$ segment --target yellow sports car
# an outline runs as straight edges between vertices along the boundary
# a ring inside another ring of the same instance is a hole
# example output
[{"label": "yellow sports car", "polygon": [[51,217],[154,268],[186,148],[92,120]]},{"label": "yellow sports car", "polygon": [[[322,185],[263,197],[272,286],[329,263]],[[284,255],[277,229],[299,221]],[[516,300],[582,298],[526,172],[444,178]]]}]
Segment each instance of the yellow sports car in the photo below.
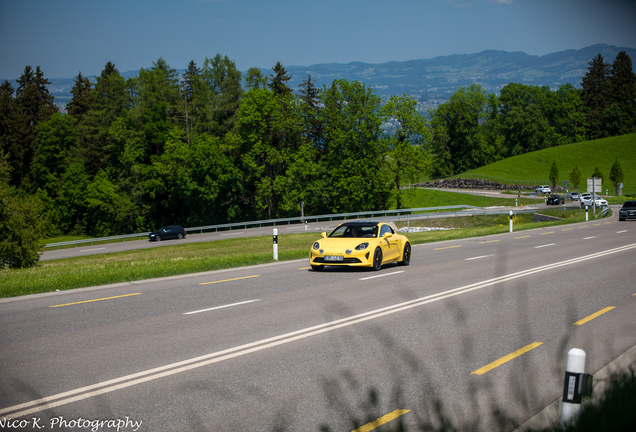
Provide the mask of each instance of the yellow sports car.
[{"label": "yellow sports car", "polygon": [[400,265],[409,265],[411,256],[411,245],[407,237],[397,233],[391,225],[383,222],[343,222],[327,235],[324,231],[322,235],[323,238],[313,243],[310,252],[309,262],[313,270],[323,270],[325,265],[373,267],[374,270],[380,270],[383,264],[396,262]]}]

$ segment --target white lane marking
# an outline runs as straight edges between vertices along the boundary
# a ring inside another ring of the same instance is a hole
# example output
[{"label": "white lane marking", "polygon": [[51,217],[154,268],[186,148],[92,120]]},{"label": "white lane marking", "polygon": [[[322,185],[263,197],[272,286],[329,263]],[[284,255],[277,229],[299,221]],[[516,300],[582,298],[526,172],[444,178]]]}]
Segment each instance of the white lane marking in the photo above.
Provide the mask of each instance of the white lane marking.
[{"label": "white lane marking", "polygon": [[551,244],[541,245],[534,247],[537,248],[541,248],[545,247],[554,246],[555,244],[553,243]]},{"label": "white lane marking", "polygon": [[368,277],[359,279],[360,280],[366,280],[391,275],[402,273],[405,271],[399,271],[395,272],[389,273],[373,276]]},{"label": "white lane marking", "polygon": [[443,292],[393,305],[288,333],[220,351],[143,371],[23,403],[13,406],[0,409],[0,416],[10,413],[12,417],[17,418],[85,399],[183,372],[292,342],[396,313],[505,282],[561,267],[590,260],[636,248],[636,243],[588,255],[534,268],[449,290]]},{"label": "white lane marking", "polygon": [[219,234],[222,236],[234,235],[243,234],[243,232],[232,232],[234,233]]},{"label": "white lane marking", "polygon": [[236,303],[219,306],[201,310],[193,311],[184,313],[182,313],[186,315],[215,310],[230,307],[246,304],[254,302],[260,301],[260,299],[253,299],[255,300],[250,300]]},{"label": "white lane marking", "polygon": [[596,236],[594,236],[590,237],[582,238],[585,240],[592,239],[596,238]]},{"label": "white lane marking", "polygon": [[494,255],[491,255],[493,254],[489,255],[475,257],[464,259],[467,260],[473,260],[489,257]]},{"label": "white lane marking", "polygon": [[104,247],[100,248],[97,248],[85,250],[80,250],[80,252],[86,252],[93,251],[102,250],[106,248]]},{"label": "white lane marking", "polygon": [[628,231],[626,230],[621,230],[623,231],[619,231],[616,233],[623,233]]}]

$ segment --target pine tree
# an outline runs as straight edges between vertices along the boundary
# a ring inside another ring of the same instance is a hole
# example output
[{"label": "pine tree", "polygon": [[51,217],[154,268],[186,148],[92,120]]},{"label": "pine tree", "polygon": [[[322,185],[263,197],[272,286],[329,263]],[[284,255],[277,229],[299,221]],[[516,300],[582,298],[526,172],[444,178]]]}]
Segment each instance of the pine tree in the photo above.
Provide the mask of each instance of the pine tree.
[{"label": "pine tree", "polygon": [[84,127],[79,129],[83,140],[82,146],[85,150],[86,170],[90,175],[94,175],[101,169],[105,169],[108,163],[109,143],[109,129],[112,122],[118,117],[122,115],[130,104],[130,99],[126,89],[126,82],[112,62],[108,62],[101,74],[96,80],[95,88],[91,92],[91,109],[84,118]]},{"label": "pine tree", "polygon": [[183,86],[182,97],[184,105],[185,119],[185,126],[186,134],[189,144],[192,130],[191,123],[193,119],[190,113],[197,108],[193,104],[197,86],[200,81],[200,70],[193,61],[189,61],[188,68],[182,76],[183,80]]},{"label": "pine tree", "polygon": [[[5,80],[0,87],[0,150],[7,156],[10,166],[16,167],[20,167],[22,163],[23,153],[22,140],[23,126],[18,104],[14,96],[15,91],[10,82]],[[22,179],[17,177],[13,178],[8,182],[13,185],[18,185]],[[14,173],[19,170],[15,169]]]},{"label": "pine tree", "polygon": [[48,121],[53,114],[58,111],[54,103],[54,97],[49,92],[47,86],[51,84],[44,76],[39,66],[36,67],[35,74],[30,66],[26,66],[22,75],[17,81],[19,86],[16,92],[16,98],[21,114],[24,130],[24,134],[20,143],[22,152],[20,160],[16,160],[16,165],[13,166],[20,184],[25,180],[34,154],[34,141],[36,137],[35,131],[38,124]]},{"label": "pine tree", "polygon": [[570,188],[579,190],[578,189],[581,178],[582,173],[580,169],[576,163],[569,174]]},{"label": "pine tree", "polygon": [[287,75],[287,72],[281,63],[277,62],[275,66],[271,69],[275,72],[275,75],[270,75],[270,79],[269,88],[273,91],[275,95],[290,94],[292,93],[292,89],[288,87],[287,82],[291,79],[291,75]]},{"label": "pine tree", "polygon": [[591,139],[601,138],[605,136],[604,125],[603,111],[608,108],[610,104],[608,95],[609,65],[604,60],[602,55],[598,54],[593,60],[589,62],[588,72],[584,75],[581,85],[582,86],[581,99],[583,103],[589,110],[586,115],[588,124],[588,131],[587,135]]},{"label": "pine tree", "polygon": [[624,51],[620,51],[617,56],[611,67],[609,82],[609,96],[611,103],[616,103],[620,111],[620,127],[617,134],[624,134],[636,132],[636,75],[633,71],[631,57]]},{"label": "pine tree", "polygon": [[322,149],[324,137],[324,129],[322,124],[319,119],[319,98],[320,92],[315,86],[315,82],[313,82],[309,74],[304,81],[299,85],[300,89],[300,100],[304,102],[301,107],[304,123],[304,135],[315,148]]},{"label": "pine tree", "polygon": [[89,78],[83,77],[81,71],[80,71],[75,79],[74,85],[71,91],[73,98],[66,106],[67,113],[81,122],[86,114],[91,108],[91,94],[92,84]]}]

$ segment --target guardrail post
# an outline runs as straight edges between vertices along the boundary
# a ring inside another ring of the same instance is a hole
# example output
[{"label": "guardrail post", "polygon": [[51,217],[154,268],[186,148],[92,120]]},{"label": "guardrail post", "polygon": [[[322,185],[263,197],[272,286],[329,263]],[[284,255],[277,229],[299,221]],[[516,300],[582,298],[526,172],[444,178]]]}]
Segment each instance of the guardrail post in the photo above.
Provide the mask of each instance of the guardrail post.
[{"label": "guardrail post", "polygon": [[588,207],[586,204],[586,212],[585,219],[587,223],[588,220]]},{"label": "guardrail post", "polygon": [[277,229],[273,229],[273,258],[276,262],[278,259],[278,231]]},{"label": "guardrail post", "polygon": [[573,348],[568,353],[566,367],[560,422],[561,427],[564,427],[575,420],[580,410],[580,406],[582,397],[591,395],[592,380],[592,376],[584,373],[586,358],[586,354],[582,349]]}]

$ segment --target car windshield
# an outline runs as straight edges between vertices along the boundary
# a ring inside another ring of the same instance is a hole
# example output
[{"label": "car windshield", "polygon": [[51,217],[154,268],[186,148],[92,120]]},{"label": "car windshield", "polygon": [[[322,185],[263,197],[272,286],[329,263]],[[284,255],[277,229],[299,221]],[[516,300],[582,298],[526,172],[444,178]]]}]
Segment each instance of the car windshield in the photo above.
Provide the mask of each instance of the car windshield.
[{"label": "car windshield", "polygon": [[623,205],[623,207],[636,207],[636,201],[626,201]]},{"label": "car windshield", "polygon": [[371,225],[367,226],[361,225],[346,225],[346,224],[338,227],[328,235],[331,238],[348,238],[377,237],[377,225]]}]

